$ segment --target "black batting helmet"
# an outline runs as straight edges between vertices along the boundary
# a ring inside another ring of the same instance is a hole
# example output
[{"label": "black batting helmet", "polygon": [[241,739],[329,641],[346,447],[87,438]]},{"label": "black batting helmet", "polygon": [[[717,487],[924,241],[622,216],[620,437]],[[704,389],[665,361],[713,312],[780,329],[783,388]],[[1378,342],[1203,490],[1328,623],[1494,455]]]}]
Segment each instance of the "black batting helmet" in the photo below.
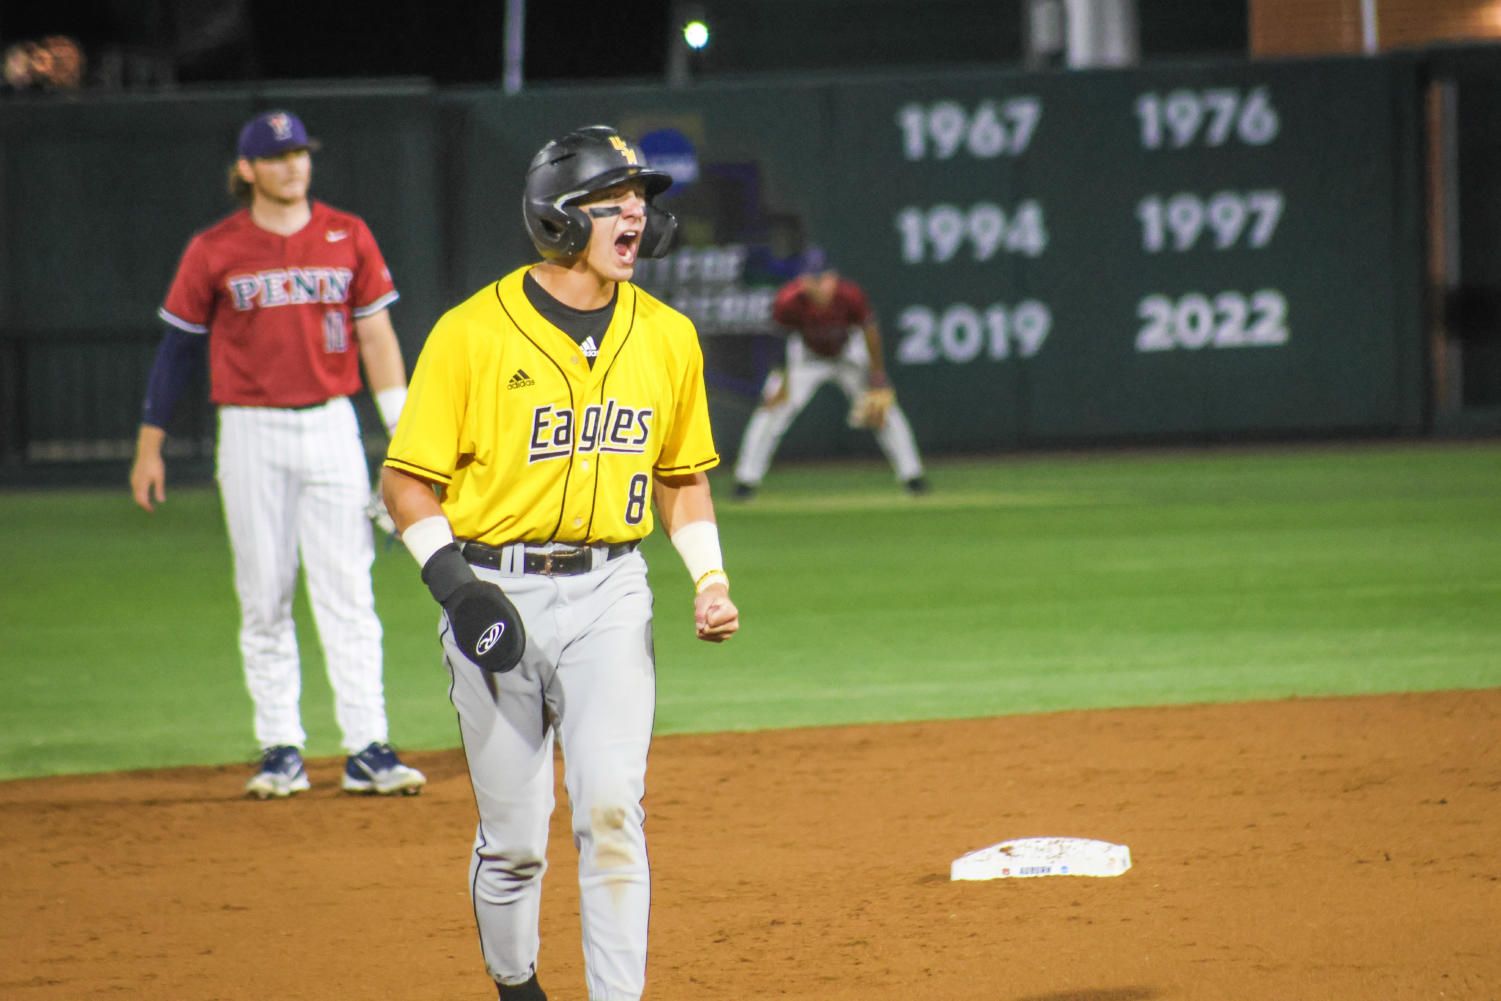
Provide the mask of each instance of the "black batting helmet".
[{"label": "black batting helmet", "polygon": [[576,206],[589,195],[635,177],[645,181],[647,219],[639,253],[643,257],[664,257],[676,229],[676,217],[650,203],[673,183],[670,175],[650,168],[640,149],[609,126],[598,125],[582,128],[547,143],[534,156],[527,172],[523,202],[525,226],[537,250],[547,259],[577,256],[587,246],[593,226],[589,215]]}]

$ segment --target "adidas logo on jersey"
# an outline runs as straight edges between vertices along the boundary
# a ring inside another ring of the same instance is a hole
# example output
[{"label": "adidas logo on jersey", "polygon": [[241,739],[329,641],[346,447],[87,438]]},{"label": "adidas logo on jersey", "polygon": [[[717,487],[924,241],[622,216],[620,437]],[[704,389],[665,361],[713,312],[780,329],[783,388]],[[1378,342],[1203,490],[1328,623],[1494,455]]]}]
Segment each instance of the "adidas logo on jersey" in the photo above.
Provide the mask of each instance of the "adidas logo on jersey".
[{"label": "adidas logo on jersey", "polygon": [[525,373],[524,370],[518,369],[510,379],[507,384],[507,388],[511,390],[528,387],[535,385],[534,380]]},{"label": "adidas logo on jersey", "polygon": [[581,352],[587,357],[593,358],[598,356],[598,349],[592,337],[593,336],[589,336],[581,343],[580,348]]}]

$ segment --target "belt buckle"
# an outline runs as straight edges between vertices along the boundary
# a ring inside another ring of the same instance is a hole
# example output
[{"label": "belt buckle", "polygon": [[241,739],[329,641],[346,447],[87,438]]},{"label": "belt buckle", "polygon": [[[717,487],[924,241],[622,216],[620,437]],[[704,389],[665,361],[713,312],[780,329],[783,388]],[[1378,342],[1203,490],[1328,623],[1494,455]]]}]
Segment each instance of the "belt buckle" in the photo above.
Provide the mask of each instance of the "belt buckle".
[{"label": "belt buckle", "polygon": [[538,572],[543,575],[569,575],[580,571],[571,567],[571,563],[588,552],[587,548],[571,548],[560,550],[550,549],[542,552],[542,566]]}]

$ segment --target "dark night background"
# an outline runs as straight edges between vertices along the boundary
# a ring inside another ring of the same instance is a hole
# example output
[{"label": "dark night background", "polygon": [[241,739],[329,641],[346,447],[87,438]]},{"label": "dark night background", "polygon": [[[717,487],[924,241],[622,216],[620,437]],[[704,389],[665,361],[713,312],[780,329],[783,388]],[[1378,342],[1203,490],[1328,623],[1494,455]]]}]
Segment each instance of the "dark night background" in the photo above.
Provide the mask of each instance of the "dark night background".
[{"label": "dark night background", "polygon": [[[20,4],[8,1],[0,12],[0,46],[53,34],[70,34],[84,46],[88,86],[123,89],[252,81],[365,77],[424,77],[440,85],[498,84],[503,70],[505,2],[334,2],[330,0],[55,0]],[[709,48],[690,57],[695,76],[929,65],[1020,62],[1023,55],[1023,0],[701,0],[695,4],[714,31]],[[642,0],[613,4],[529,0],[526,4],[524,78],[527,83],[620,79],[662,80],[671,44],[679,44],[670,0]],[[1142,60],[1245,57],[1247,42],[1247,0],[1137,0]]]}]

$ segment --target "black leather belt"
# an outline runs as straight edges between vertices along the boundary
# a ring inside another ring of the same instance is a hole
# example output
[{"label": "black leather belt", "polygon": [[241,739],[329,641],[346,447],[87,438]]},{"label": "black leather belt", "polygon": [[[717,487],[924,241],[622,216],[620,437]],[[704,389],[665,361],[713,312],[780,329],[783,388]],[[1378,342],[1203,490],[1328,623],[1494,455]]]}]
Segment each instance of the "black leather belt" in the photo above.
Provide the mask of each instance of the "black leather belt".
[{"label": "black leather belt", "polygon": [[[569,576],[588,572],[594,569],[594,546],[547,549],[526,547],[522,560],[524,573],[554,576]],[[506,547],[496,547],[473,541],[460,542],[462,555],[472,564],[500,570],[507,569]],[[613,560],[638,548],[639,539],[628,542],[608,544],[606,559]]]}]

